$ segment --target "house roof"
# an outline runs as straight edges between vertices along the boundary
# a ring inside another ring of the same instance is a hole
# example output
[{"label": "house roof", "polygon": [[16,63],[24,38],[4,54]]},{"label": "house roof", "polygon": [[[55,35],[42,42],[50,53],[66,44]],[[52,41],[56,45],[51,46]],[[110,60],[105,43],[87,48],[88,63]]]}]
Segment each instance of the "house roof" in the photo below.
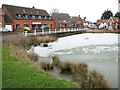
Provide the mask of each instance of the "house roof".
[{"label": "house roof", "polygon": [[71,20],[71,16],[70,18],[69,14],[61,13],[54,13],[54,15],[55,15],[57,19],[64,20]]},{"label": "house roof", "polygon": [[83,21],[84,20],[79,17],[75,17],[75,16],[71,18],[71,21],[74,22],[80,21],[83,22]]},{"label": "house roof", "polygon": [[13,22],[6,13],[4,16],[4,23],[7,24],[13,24]]},{"label": "house roof", "polygon": [[3,4],[3,6],[5,6],[13,18],[13,19],[17,19],[16,14],[22,14],[35,15],[46,16],[50,16],[47,12],[46,10],[38,9],[25,7],[16,6]]},{"label": "house roof", "polygon": [[117,17],[112,17],[115,22],[118,22],[119,20],[119,18]]},{"label": "house roof", "polygon": [[119,22],[119,18],[117,17],[111,17],[108,21],[109,23],[110,19],[111,19],[113,23]]},{"label": "house roof", "polygon": [[108,21],[108,19],[101,19],[102,24],[103,23],[107,23]]}]

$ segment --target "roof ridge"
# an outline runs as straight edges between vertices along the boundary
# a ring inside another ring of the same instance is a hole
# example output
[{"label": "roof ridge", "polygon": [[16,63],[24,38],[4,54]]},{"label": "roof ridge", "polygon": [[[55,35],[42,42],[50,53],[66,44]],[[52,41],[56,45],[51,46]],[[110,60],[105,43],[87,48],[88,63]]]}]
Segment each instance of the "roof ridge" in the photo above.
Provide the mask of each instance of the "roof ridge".
[{"label": "roof ridge", "polygon": [[13,5],[6,4],[2,4],[5,6],[9,6],[22,8],[33,9],[38,10],[42,10],[46,11],[47,10],[35,8],[26,7]]}]

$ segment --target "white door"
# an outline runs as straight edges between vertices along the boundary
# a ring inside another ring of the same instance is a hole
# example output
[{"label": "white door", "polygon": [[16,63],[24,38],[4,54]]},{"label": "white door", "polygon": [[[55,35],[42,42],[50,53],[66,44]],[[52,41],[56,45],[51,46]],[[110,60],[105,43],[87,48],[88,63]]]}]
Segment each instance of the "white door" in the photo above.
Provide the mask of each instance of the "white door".
[{"label": "white door", "polygon": [[5,29],[6,28],[11,31],[14,31],[12,29],[12,25],[5,25]]}]

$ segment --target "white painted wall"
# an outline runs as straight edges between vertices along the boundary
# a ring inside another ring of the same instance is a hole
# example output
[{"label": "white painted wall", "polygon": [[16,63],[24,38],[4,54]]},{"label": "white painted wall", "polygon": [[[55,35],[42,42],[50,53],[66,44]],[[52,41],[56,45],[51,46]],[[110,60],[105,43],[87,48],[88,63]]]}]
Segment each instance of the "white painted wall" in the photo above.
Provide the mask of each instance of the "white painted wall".
[{"label": "white painted wall", "polygon": [[11,31],[14,31],[12,29],[12,25],[5,25],[5,29],[6,28]]}]

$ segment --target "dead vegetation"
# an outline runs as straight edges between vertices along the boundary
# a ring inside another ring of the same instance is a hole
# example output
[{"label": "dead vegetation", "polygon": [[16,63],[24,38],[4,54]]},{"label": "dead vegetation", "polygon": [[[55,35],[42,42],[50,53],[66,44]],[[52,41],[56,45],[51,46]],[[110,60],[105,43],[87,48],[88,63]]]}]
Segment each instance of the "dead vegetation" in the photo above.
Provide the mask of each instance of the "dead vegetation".
[{"label": "dead vegetation", "polygon": [[[92,71],[89,70],[88,65],[84,63],[74,64],[70,62],[66,61],[68,62],[60,62],[58,57],[56,56],[54,56],[53,59],[54,62],[52,62],[56,64],[55,65],[59,66],[57,67],[61,69],[61,73],[65,74],[64,73],[73,75],[73,76],[72,80],[77,83],[82,87],[80,88],[108,88],[110,87],[107,82],[107,79],[101,74],[94,70]],[[57,65],[56,63],[57,61]]]},{"label": "dead vegetation", "polygon": [[27,59],[28,60],[29,59],[33,61],[37,61],[38,60],[38,56],[36,54],[32,53],[29,53],[25,51],[28,50],[32,47],[30,46],[35,46],[40,45],[40,43],[52,42],[56,40],[57,40],[57,38],[53,36],[36,36],[34,37],[16,37],[4,40],[2,43],[3,43],[3,45],[7,46],[11,49],[12,53],[13,53],[19,56],[23,56],[22,57]]}]

